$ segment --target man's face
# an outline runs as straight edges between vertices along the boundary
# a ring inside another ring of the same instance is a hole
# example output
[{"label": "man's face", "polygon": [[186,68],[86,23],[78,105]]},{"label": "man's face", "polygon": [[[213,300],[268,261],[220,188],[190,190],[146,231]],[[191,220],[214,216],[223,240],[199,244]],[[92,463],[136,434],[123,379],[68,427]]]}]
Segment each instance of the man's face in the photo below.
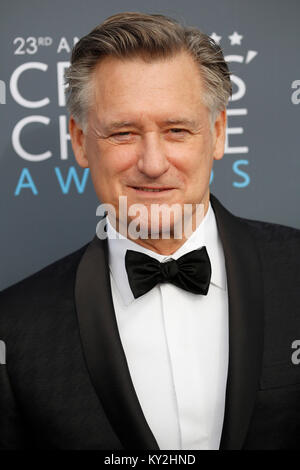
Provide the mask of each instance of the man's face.
[{"label": "man's face", "polygon": [[[189,55],[183,52],[171,58],[145,62],[142,58],[120,59],[107,57],[98,64],[93,76],[94,95],[93,104],[88,117],[88,127],[85,135],[71,117],[70,130],[74,152],[80,166],[89,167],[96,193],[102,203],[110,203],[115,207],[118,219],[119,196],[127,196],[127,206],[141,202],[149,208],[151,204],[178,204],[183,208],[185,204],[203,204],[207,210],[209,198],[209,183],[213,160],[222,158],[224,150],[226,119],[225,111],[221,112],[212,128],[210,118],[210,112],[203,103],[204,88],[198,67]],[[147,187],[164,189],[158,192],[152,192],[139,189]],[[135,217],[128,217],[128,222]],[[151,214],[149,209],[149,224]]]}]

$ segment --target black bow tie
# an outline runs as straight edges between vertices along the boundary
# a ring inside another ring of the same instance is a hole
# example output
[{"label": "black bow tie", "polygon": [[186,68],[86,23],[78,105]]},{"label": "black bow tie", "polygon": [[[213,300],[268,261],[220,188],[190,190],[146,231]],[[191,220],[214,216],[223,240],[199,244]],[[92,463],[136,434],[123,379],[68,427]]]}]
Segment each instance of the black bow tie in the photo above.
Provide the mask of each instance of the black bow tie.
[{"label": "black bow tie", "polygon": [[211,266],[208,254],[204,245],[201,249],[194,250],[184,255],[177,260],[172,260],[162,263],[155,259],[143,253],[131,250],[127,250],[125,257],[125,264],[129,282],[132,292],[136,299],[151,290],[157,283],[170,282],[183,289],[192,293],[206,295],[208,291],[211,275]]}]

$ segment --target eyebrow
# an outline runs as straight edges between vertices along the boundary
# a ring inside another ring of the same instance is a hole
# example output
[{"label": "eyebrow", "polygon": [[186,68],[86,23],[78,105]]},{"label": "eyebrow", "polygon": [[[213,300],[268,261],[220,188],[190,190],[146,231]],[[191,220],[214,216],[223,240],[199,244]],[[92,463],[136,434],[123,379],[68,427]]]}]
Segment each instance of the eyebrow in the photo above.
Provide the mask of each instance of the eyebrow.
[{"label": "eyebrow", "polygon": [[103,127],[106,132],[108,132],[119,129],[125,127],[132,127],[137,125],[137,123],[133,121],[114,121],[104,125]]},{"label": "eyebrow", "polygon": [[[109,132],[123,128],[130,127],[139,127],[139,123],[136,121],[115,121],[108,123],[103,126],[103,127],[106,132]],[[159,123],[162,125],[178,125],[185,126],[193,128],[196,128],[198,124],[195,120],[192,120],[184,118],[179,118],[177,119],[170,119],[164,120]]]},{"label": "eyebrow", "polygon": [[168,125],[181,125],[195,128],[198,125],[196,121],[184,118],[181,118],[177,119],[170,119],[163,121],[163,124]]}]

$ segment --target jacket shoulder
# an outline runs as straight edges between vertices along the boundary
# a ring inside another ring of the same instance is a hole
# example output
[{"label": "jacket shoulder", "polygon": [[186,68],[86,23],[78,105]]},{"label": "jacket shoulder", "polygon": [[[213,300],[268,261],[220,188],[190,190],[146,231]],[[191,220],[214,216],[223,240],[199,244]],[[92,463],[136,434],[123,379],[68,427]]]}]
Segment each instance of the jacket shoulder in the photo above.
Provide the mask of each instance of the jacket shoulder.
[{"label": "jacket shoulder", "polygon": [[268,272],[271,278],[278,278],[287,282],[291,281],[294,283],[300,281],[300,230],[295,228],[274,223],[260,221],[241,218],[239,218],[247,228],[251,235],[260,254],[260,256],[265,272]]},{"label": "jacket shoulder", "polygon": [[57,311],[58,302],[67,302],[71,295],[73,295],[73,288],[76,276],[77,267],[88,245],[88,243],[79,249],[61,258],[26,278],[6,288],[0,292],[0,325],[2,329],[7,322],[11,325],[14,321],[16,325],[20,320],[24,321],[29,316],[40,316],[44,310],[48,310],[55,306]]},{"label": "jacket shoulder", "polygon": [[275,223],[268,222],[238,217],[239,221],[245,224],[245,225],[251,233],[255,240],[257,244],[265,245],[272,245],[285,244],[285,247],[292,246],[296,247],[300,250],[300,230],[296,228],[291,227]]}]

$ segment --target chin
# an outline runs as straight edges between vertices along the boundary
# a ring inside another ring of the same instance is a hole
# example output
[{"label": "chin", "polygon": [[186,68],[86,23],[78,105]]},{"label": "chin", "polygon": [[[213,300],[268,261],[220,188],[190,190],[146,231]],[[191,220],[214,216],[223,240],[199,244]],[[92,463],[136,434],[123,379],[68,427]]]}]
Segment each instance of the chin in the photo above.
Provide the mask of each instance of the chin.
[{"label": "chin", "polygon": [[[151,216],[145,217],[143,218],[142,216],[132,219],[128,224],[128,232],[131,238],[137,237],[141,238],[150,239],[169,239],[174,237],[174,233],[178,235],[176,238],[182,238],[182,229],[181,218],[176,218],[172,217],[165,220],[151,218]],[[139,236],[134,232],[138,232]]]}]

